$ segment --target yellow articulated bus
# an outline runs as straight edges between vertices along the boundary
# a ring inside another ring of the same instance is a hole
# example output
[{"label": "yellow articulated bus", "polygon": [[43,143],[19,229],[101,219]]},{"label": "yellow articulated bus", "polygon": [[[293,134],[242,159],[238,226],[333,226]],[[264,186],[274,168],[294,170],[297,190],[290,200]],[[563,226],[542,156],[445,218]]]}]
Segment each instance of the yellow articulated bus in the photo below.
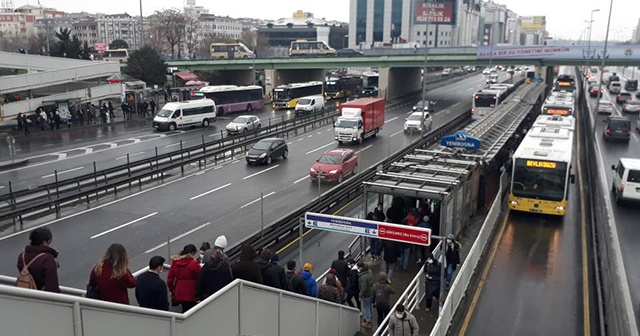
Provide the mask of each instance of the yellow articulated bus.
[{"label": "yellow articulated bus", "polygon": [[279,86],[273,89],[272,98],[272,105],[274,109],[290,109],[295,108],[299,98],[316,95],[323,95],[323,82],[319,81],[314,82],[294,83]]},{"label": "yellow articulated bus", "polygon": [[575,126],[575,120],[572,116],[565,117],[544,115],[539,117],[522,141],[513,156],[511,184],[511,188],[508,197],[508,207],[513,210],[533,213],[564,216],[567,210],[569,189],[569,184],[574,182],[575,176],[571,174],[573,141]]}]

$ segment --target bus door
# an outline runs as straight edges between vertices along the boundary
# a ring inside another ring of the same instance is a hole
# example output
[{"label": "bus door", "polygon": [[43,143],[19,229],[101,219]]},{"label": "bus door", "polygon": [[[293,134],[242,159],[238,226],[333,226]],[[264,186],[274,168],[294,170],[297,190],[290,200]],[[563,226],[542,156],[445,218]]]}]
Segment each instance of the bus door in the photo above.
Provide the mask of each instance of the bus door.
[{"label": "bus door", "polygon": [[228,59],[235,59],[236,49],[238,47],[234,46],[227,46],[227,55]]},{"label": "bus door", "polygon": [[182,109],[179,109],[175,111],[172,116],[172,119],[174,119],[178,128],[184,126],[184,120],[182,114]]}]

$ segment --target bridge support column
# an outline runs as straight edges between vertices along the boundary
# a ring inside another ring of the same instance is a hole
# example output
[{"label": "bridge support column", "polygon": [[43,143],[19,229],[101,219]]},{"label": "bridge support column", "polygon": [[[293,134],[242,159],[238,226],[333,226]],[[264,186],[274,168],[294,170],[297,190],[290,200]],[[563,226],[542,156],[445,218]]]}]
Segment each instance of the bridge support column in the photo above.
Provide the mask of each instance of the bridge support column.
[{"label": "bridge support column", "polygon": [[554,71],[554,67],[552,66],[543,66],[541,69],[542,74],[541,75],[542,79],[543,78],[546,85],[546,91],[545,96],[549,94],[549,92],[553,89]]},{"label": "bridge support column", "polygon": [[421,77],[420,68],[379,68],[379,83],[380,97],[388,99],[388,100],[404,96],[421,89]]}]

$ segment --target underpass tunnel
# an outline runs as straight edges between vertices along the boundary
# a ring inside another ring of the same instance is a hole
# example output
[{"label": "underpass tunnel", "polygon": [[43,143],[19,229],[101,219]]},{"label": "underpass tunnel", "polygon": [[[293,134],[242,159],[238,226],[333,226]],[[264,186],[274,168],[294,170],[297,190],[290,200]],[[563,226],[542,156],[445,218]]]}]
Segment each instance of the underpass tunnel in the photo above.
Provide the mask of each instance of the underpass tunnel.
[{"label": "underpass tunnel", "polygon": [[202,79],[209,82],[209,85],[236,85],[240,86],[255,85],[255,73],[253,69],[249,69],[245,70],[235,70],[215,71],[214,74]]},{"label": "underpass tunnel", "polygon": [[379,68],[379,87],[380,97],[383,97],[389,100],[400,97],[413,92],[421,88],[421,73],[420,68],[412,67],[401,67],[396,68]]},{"label": "underpass tunnel", "polygon": [[323,82],[325,79],[326,69],[281,69],[277,70],[271,69],[266,69],[264,77],[265,79],[265,92],[269,93],[278,86],[293,83],[298,83],[314,81],[318,81]]}]

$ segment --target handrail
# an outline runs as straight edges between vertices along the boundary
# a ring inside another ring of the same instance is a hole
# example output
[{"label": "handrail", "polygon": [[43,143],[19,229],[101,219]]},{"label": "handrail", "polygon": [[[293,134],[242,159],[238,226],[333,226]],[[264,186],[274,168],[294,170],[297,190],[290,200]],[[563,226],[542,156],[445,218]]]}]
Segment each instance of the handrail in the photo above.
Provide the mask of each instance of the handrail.
[{"label": "handrail", "polygon": [[[70,287],[60,286],[61,292],[62,294],[66,294],[68,295],[84,297],[86,293],[86,291],[75,288]],[[16,282],[17,278],[3,275],[0,275],[0,285],[10,286],[14,286]]]}]

